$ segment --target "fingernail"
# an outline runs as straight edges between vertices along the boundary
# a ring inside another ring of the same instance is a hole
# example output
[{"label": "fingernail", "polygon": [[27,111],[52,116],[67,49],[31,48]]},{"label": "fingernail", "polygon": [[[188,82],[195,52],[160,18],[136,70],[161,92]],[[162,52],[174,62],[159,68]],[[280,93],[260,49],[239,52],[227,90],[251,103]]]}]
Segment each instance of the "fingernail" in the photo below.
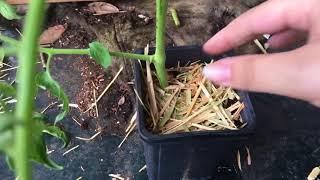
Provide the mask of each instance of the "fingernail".
[{"label": "fingernail", "polygon": [[208,79],[216,83],[224,86],[228,86],[230,85],[231,75],[231,67],[229,63],[217,62],[219,63],[210,64],[205,67],[204,66],[203,72],[204,76]]}]

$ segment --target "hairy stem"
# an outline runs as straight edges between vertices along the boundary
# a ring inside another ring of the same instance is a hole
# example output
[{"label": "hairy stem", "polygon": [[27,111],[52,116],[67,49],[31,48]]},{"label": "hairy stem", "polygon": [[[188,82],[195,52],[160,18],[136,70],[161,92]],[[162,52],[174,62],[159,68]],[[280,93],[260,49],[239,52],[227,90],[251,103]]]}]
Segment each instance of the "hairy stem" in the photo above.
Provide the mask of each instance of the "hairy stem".
[{"label": "hairy stem", "polygon": [[154,63],[159,81],[161,87],[165,87],[168,85],[167,74],[165,66],[166,57],[165,50],[165,40],[166,20],[167,4],[167,0],[156,0],[156,44],[155,59]]},{"label": "hairy stem", "polygon": [[[45,53],[49,55],[59,55],[57,54],[64,55],[90,55],[90,50],[88,49],[69,49],[51,48],[47,48],[39,47],[39,51],[43,53]],[[115,52],[109,51],[110,55],[116,57],[120,57],[128,59],[137,59],[146,61],[153,62],[155,56],[151,55],[147,55],[131,53],[121,52]],[[1,35],[0,36],[0,40],[12,46],[4,49],[6,56],[13,55],[18,51],[20,46],[18,41],[12,38]]]},{"label": "hairy stem", "polygon": [[32,115],[34,103],[35,89],[36,87],[34,79],[35,75],[35,68],[37,56],[38,45],[38,41],[43,20],[44,8],[44,0],[32,0],[29,6],[29,12],[26,18],[26,22],[24,28],[24,34],[21,45],[24,48],[20,48],[18,56],[20,61],[19,60],[20,69],[17,74],[17,78],[19,81],[18,86],[17,103],[15,115],[18,121],[22,122],[24,126],[15,126],[15,141],[14,147],[15,152],[14,160],[17,172],[19,179],[26,180],[30,180],[32,177],[32,169],[28,158],[31,141]]},{"label": "hairy stem", "polygon": [[137,54],[131,53],[115,52],[110,52],[111,57],[112,56],[125,58],[130,59],[137,59],[146,61],[153,62],[154,57],[153,55],[149,55]]},{"label": "hairy stem", "polygon": [[50,48],[40,48],[40,52],[47,53],[45,54],[52,55],[60,54],[63,55],[89,55],[89,49],[66,49]]},{"label": "hairy stem", "polygon": [[[40,51],[49,55],[58,55],[56,54],[65,55],[90,55],[90,50],[88,49],[63,49],[45,48],[40,48]],[[153,62],[153,56],[151,55],[145,55],[132,53],[118,52],[113,52],[109,51],[110,55],[116,57],[120,57],[128,59],[137,59],[147,61]]]}]

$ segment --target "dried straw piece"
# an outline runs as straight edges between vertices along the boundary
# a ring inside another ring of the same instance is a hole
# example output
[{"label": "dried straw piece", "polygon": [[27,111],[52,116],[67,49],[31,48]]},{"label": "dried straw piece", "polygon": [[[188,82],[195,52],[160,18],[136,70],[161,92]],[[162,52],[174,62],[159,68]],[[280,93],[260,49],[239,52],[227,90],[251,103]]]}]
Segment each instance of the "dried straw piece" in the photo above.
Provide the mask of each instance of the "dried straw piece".
[{"label": "dried straw piece", "polygon": [[145,164],[138,172],[140,173],[141,172],[147,168],[147,166]]},{"label": "dried straw piece", "polygon": [[[202,89],[201,89],[200,85],[199,88],[198,88],[195,96],[193,97],[191,105],[190,105],[188,110],[186,116],[190,116],[188,115],[190,114],[192,110],[194,105],[195,105],[196,101],[200,94]],[[203,83],[205,83],[203,82],[207,79],[204,78],[202,79],[200,84]]]},{"label": "dried straw piece", "polygon": [[172,127],[166,131],[164,133],[166,134],[171,132],[186,124],[187,123],[195,117],[206,110],[208,107],[209,106],[204,106],[204,107],[190,116],[184,121],[173,127]]},{"label": "dried straw piece", "polygon": [[96,100],[94,103],[92,103],[90,107],[85,111],[83,112],[85,113],[92,109],[101,99],[111,86],[115,81],[122,71],[123,70],[123,66],[121,66],[121,67],[118,72],[117,72],[115,76],[107,86]]},{"label": "dried straw piece", "polygon": [[137,110],[132,117],[126,130],[124,131],[127,132],[128,132],[136,120],[137,116]]},{"label": "dried straw piece", "polygon": [[63,153],[63,157],[64,156],[72,151],[73,151],[79,147],[79,145],[77,145],[75,146]]},{"label": "dried straw piece", "polygon": [[238,149],[237,154],[237,163],[240,171],[242,171],[241,160],[240,153]]},{"label": "dried straw piece", "polygon": [[118,148],[121,148],[122,145],[129,136],[136,126],[136,122],[128,131],[126,135],[123,140],[122,140],[118,146]]},{"label": "dried straw piece", "polygon": [[241,103],[241,104],[238,108],[237,110],[232,116],[233,119],[238,120],[240,116],[240,114],[245,107],[244,103]]},{"label": "dried straw piece", "polygon": [[254,42],[264,54],[268,54],[266,50],[263,46],[258,39],[255,39]]},{"label": "dried straw piece", "polygon": [[96,89],[93,90],[93,95],[95,103],[94,104],[96,113],[96,117],[99,117],[99,113],[98,108],[96,96]]},{"label": "dried straw piece", "polygon": [[126,179],[120,176],[122,175],[118,174],[109,174],[109,177],[112,177],[112,179],[123,180],[124,180]]},{"label": "dried straw piece", "polygon": [[174,112],[175,106],[176,106],[177,98],[174,98],[173,102],[172,100],[172,105],[169,106],[166,110],[163,117],[160,119],[159,126],[160,128],[164,126],[170,118],[171,117],[173,112]]},{"label": "dried straw piece", "polygon": [[[150,95],[149,90],[147,90],[148,94],[145,98],[145,104],[150,110],[150,116],[153,120],[158,114],[158,120],[151,127],[155,132],[167,134],[170,133],[174,133],[183,131],[187,132],[191,131],[214,130],[222,130],[227,129],[232,130],[236,130],[243,127],[240,114],[244,107],[243,103],[239,100],[240,97],[229,87],[215,87],[210,81],[206,80],[202,73],[203,64],[192,63],[191,65],[184,67],[171,68],[168,73],[174,73],[169,75],[169,85],[164,89],[159,88],[157,81],[153,82],[154,93],[155,97]],[[159,111],[155,114],[152,107],[156,105]],[[151,72],[147,72],[146,77],[155,77]],[[146,71],[150,70],[147,64]]]},{"label": "dried straw piece", "polygon": [[252,164],[251,155],[248,147],[246,145],[245,149],[246,147],[247,157],[247,164],[250,166]]},{"label": "dried straw piece", "polygon": [[139,95],[136,89],[133,89],[135,94],[137,97],[140,103],[148,113],[149,113],[145,105]]},{"label": "dried straw piece", "polygon": [[[146,66],[147,80],[148,94],[150,102],[150,109],[153,122],[153,126],[155,127],[157,126],[157,122],[159,117],[158,112],[157,102],[155,97],[155,93],[153,83],[152,75],[151,73],[150,62],[146,62]],[[149,54],[149,47],[148,45],[145,49],[145,54]]]},{"label": "dried straw piece", "polygon": [[231,112],[238,109],[241,105],[241,103],[239,102],[237,102],[235,103],[226,109],[229,111],[230,112]]},{"label": "dried straw piece", "polygon": [[159,114],[159,116],[162,116],[165,111],[168,107],[175,96],[178,92],[179,90],[180,92],[180,87],[177,87],[173,93],[171,95],[165,104],[162,108]]},{"label": "dried straw piece", "polygon": [[201,124],[191,123],[191,126],[197,127],[197,128],[205,130],[210,130],[208,131],[212,130],[216,130],[215,129],[207,126],[199,125]]},{"label": "dried straw piece", "polygon": [[89,138],[77,137],[74,138],[85,141],[90,141],[94,139],[100,134],[101,134],[101,131],[98,132]]},{"label": "dried straw piece", "polygon": [[307,178],[309,180],[316,180],[317,178],[320,174],[320,168],[319,167],[315,167],[310,173]]}]

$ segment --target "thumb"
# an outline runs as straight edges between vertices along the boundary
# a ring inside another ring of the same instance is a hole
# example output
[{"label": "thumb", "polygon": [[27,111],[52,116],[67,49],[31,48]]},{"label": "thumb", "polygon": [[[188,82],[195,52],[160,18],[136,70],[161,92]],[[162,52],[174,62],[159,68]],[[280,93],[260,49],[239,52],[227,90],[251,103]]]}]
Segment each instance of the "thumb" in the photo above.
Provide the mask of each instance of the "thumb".
[{"label": "thumb", "polygon": [[319,68],[320,64],[316,64],[317,62],[312,60],[306,59],[305,53],[307,52],[301,53],[297,50],[295,51],[266,55],[253,55],[234,57],[221,60],[206,66],[203,71],[204,75],[210,80],[218,84],[225,86],[229,86],[238,89],[260,92],[265,92],[293,97],[309,101],[313,101],[316,99],[320,99],[315,92],[320,92],[320,80],[316,77],[317,68]]}]

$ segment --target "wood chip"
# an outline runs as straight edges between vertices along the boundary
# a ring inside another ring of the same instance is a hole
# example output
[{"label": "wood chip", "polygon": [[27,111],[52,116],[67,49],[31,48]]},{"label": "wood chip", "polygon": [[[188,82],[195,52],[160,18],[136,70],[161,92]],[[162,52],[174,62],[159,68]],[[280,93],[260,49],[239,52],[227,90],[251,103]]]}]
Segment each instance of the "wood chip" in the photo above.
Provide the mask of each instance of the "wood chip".
[{"label": "wood chip", "polygon": [[316,180],[317,178],[320,174],[320,168],[319,167],[315,167],[310,173],[307,178],[309,180]]},{"label": "wood chip", "polygon": [[59,39],[65,31],[66,30],[64,26],[62,25],[55,25],[57,26],[50,27],[44,31],[41,35],[39,40],[39,44],[49,44],[53,43]]},{"label": "wood chip", "polygon": [[125,97],[123,96],[119,99],[118,104],[118,106],[120,106],[124,104],[125,102]]},{"label": "wood chip", "polygon": [[124,12],[126,11],[121,11],[115,6],[109,3],[103,2],[95,2],[88,4],[89,11],[93,13],[95,14],[93,15],[100,15],[111,14]]}]

